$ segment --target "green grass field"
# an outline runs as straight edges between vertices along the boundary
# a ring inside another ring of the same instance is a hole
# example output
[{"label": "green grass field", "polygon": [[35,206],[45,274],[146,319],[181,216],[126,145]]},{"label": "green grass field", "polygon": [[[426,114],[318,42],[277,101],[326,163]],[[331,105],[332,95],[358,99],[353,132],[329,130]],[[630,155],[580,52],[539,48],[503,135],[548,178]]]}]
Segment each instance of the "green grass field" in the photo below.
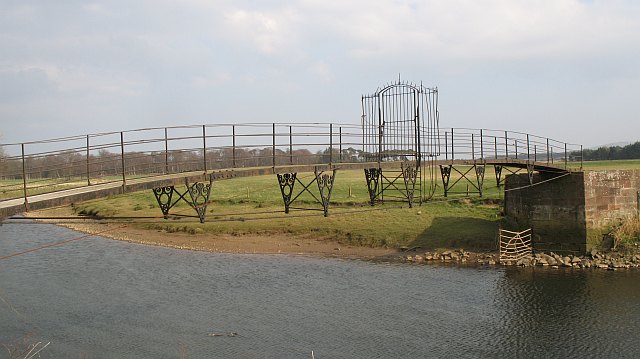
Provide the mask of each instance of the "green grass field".
[{"label": "green grass field", "polygon": [[[317,211],[293,210],[288,214],[284,214],[284,207],[276,175],[230,179],[214,182],[204,225],[195,218],[173,218],[164,221],[152,191],[139,192],[76,204],[75,211],[79,213],[90,213],[104,216],[159,217],[136,225],[143,228],[171,232],[223,234],[237,235],[250,234],[289,234],[295,236],[332,239],[345,244],[378,247],[421,247],[427,249],[447,247],[474,250],[495,248],[497,232],[501,222],[500,212],[503,193],[497,189],[493,166],[487,166],[484,180],[484,193],[482,198],[475,192],[475,188],[468,181],[461,181],[451,190],[452,194],[445,199],[439,169],[434,175],[436,191],[432,200],[409,209],[406,203],[388,202],[371,207],[363,171],[337,171],[328,217],[323,217],[320,205],[308,194],[301,195],[292,206],[315,209]],[[585,162],[584,170],[625,169],[640,168],[640,160],[628,161],[611,161]],[[195,215],[194,210],[181,201],[171,212],[175,214]],[[301,173],[297,175],[305,185],[313,179],[313,173]],[[454,183],[461,175],[454,172],[449,183]],[[475,175],[472,170],[467,176],[475,182]],[[310,188],[317,194],[317,187],[314,183]],[[296,183],[295,194],[302,188]]]},{"label": "green grass field", "polygon": [[[432,248],[449,247],[471,249],[491,249],[495,247],[496,232],[499,226],[499,193],[495,187],[494,174],[488,168],[484,185],[489,188],[482,199],[477,194],[471,199],[442,198],[442,188],[438,172],[438,192],[433,200],[411,208],[405,203],[388,202],[371,207],[363,171],[337,171],[328,217],[323,217],[322,208],[309,194],[302,194],[291,206],[315,209],[317,211],[291,210],[289,214],[285,214],[279,187],[275,175],[232,179],[214,182],[206,217],[206,223],[200,225],[195,218],[161,220],[136,224],[143,228],[175,232],[241,235],[246,234],[288,234],[296,236],[332,239],[344,244],[378,247],[413,247]],[[162,216],[152,191],[145,191],[77,204],[74,209],[79,213],[89,213],[104,216]],[[181,201],[171,212],[176,214],[195,215],[194,210]],[[312,173],[302,173],[298,175],[304,184],[313,180]],[[466,193],[466,184],[459,183],[459,190]],[[317,194],[317,186],[313,183],[312,191]],[[295,194],[302,188],[296,183]]]}]

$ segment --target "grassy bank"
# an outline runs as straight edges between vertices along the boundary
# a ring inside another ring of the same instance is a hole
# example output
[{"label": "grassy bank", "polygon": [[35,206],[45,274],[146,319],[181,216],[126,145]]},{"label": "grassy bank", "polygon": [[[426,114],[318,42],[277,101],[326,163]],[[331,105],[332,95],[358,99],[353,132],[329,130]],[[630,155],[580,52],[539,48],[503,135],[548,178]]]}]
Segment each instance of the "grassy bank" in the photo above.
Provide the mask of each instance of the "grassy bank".
[{"label": "grassy bank", "polygon": [[[232,179],[214,182],[205,222],[201,225],[195,217],[162,219],[161,212],[151,191],[139,192],[76,204],[73,208],[76,213],[104,216],[143,217],[153,217],[157,218],[135,220],[133,226],[137,228],[172,233],[199,235],[284,235],[302,238],[327,239],[354,246],[399,248],[404,247],[417,247],[432,249],[447,247],[471,250],[494,249],[500,221],[501,201],[502,193],[498,191],[492,166],[487,166],[484,185],[484,196],[480,198],[470,183],[461,180],[451,191],[456,193],[444,199],[439,171],[434,174],[437,186],[434,199],[410,209],[406,203],[387,203],[373,207],[368,204],[369,198],[363,171],[338,171],[332,193],[329,218],[323,218],[320,205],[308,194],[301,195],[293,206],[315,209],[315,211],[293,210],[288,214],[284,214],[281,194],[275,175]],[[609,161],[585,162],[585,170],[625,169],[640,168],[640,160],[625,161]],[[192,216],[196,214],[185,202],[181,202],[172,209],[172,213]],[[313,173],[300,173],[299,177],[305,184],[312,180]],[[461,174],[453,173],[450,183],[455,183]],[[315,194],[318,187],[314,184],[310,187]],[[297,183],[295,193],[301,189]],[[475,179],[471,171],[469,178]]]},{"label": "grassy bank", "polygon": [[[442,198],[442,186],[438,185],[435,200],[408,208],[407,203],[388,203],[371,207],[368,203],[369,198],[363,171],[338,171],[331,199],[329,218],[325,218],[319,210],[321,206],[308,194],[303,194],[292,206],[316,209],[316,211],[294,210],[284,215],[281,195],[275,175],[234,179],[214,182],[206,217],[206,223],[202,224],[192,217],[163,220],[152,191],[139,192],[76,204],[72,207],[76,213],[104,216],[144,217],[153,216],[160,218],[135,220],[135,227],[172,233],[205,234],[220,234],[236,236],[282,234],[305,238],[319,238],[333,240],[346,245],[395,248],[406,247],[419,247],[429,249],[449,247],[473,250],[494,248],[496,235],[499,224],[499,193],[495,185],[495,178],[492,170],[488,167],[485,179],[485,195],[481,199],[477,194],[471,199],[461,199],[466,196],[467,184],[460,182],[454,190],[461,193],[456,200]],[[183,201],[171,210],[174,214],[190,215],[196,214]],[[313,174],[302,172],[299,176],[305,184],[311,181]],[[311,188],[315,193],[318,187],[314,184]],[[300,190],[298,183],[295,192]]]}]

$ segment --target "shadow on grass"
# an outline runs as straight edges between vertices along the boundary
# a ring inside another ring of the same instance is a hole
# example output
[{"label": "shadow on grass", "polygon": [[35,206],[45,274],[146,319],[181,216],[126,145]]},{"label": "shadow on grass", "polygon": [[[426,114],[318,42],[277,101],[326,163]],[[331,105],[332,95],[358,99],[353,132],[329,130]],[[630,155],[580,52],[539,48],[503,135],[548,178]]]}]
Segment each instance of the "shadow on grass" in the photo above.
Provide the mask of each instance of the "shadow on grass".
[{"label": "shadow on grass", "polygon": [[468,217],[438,217],[433,219],[431,226],[417,236],[415,240],[409,244],[410,248],[420,247],[421,249],[430,250],[441,248],[446,248],[463,249],[472,251],[483,250],[491,250],[496,248],[496,241],[500,220],[491,220]]}]

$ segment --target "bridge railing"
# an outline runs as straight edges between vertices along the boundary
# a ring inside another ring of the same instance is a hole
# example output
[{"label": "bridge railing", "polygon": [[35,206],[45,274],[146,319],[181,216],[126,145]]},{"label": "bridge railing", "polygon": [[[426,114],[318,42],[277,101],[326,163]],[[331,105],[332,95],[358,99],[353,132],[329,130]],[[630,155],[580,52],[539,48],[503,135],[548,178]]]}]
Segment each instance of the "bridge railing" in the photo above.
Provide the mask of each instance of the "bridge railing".
[{"label": "bridge railing", "polygon": [[330,124],[272,124],[209,125],[181,126],[138,129],[129,131],[97,133],[80,136],[73,136],[48,140],[0,145],[6,155],[0,158],[0,200],[24,197],[61,190],[114,182],[126,183],[131,180],[165,174],[198,171],[207,171],[225,168],[238,168],[350,162],[363,161],[361,127],[356,125]]},{"label": "bridge railing", "polygon": [[[167,174],[224,169],[313,164],[369,162],[379,160],[401,160],[403,156],[391,152],[379,157],[377,153],[366,153],[363,149],[372,147],[359,125],[320,123],[299,124],[275,123],[258,123],[254,124],[226,124],[158,127],[116,132],[108,132],[21,143],[0,144],[4,154],[0,156],[0,200],[13,199],[62,190],[109,183],[126,183],[131,180]],[[548,163],[557,167],[577,167],[581,160],[581,146],[518,132],[481,129],[453,128],[440,131],[437,139],[429,145],[438,144],[440,156],[433,158],[445,161],[463,159],[470,160],[503,159],[525,160]]]},{"label": "bridge railing", "polygon": [[496,160],[507,161],[511,160],[544,163],[556,167],[563,167],[567,169],[582,169],[582,145],[568,143],[548,138],[515,131],[508,131],[485,129],[455,128],[441,129],[439,142],[441,147],[440,152],[445,161],[462,160]]}]

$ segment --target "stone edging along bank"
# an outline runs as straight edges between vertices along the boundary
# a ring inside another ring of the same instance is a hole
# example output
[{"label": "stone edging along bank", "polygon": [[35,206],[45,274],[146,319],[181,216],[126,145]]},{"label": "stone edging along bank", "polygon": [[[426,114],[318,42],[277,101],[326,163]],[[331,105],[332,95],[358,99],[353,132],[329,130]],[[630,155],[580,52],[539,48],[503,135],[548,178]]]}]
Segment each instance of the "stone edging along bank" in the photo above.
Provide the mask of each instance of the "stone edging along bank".
[{"label": "stone edging along bank", "polygon": [[409,263],[457,263],[467,265],[490,266],[502,265],[507,266],[565,268],[588,269],[599,269],[614,270],[623,269],[640,268],[640,254],[625,254],[614,252],[602,253],[593,251],[588,255],[584,256],[572,255],[567,255],[563,256],[555,253],[536,253],[532,255],[524,257],[516,261],[500,261],[498,253],[478,253],[461,250],[448,250],[440,252],[426,252],[423,254],[401,256],[401,261]]}]

